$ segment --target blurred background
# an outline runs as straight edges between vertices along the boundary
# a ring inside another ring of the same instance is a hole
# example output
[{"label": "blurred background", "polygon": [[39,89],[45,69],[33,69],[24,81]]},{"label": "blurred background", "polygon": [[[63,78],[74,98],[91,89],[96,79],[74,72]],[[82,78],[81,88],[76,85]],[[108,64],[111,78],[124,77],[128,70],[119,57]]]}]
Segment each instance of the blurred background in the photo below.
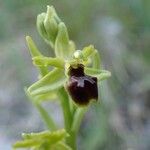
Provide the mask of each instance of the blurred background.
[{"label": "blurred background", "polygon": [[[52,51],[43,41],[38,34],[36,28],[36,15],[46,10],[46,5],[54,5],[60,17],[66,24],[68,28],[70,39],[75,41],[79,50],[90,44],[94,44],[99,51],[101,56],[103,68],[112,72],[112,77],[105,81],[101,82],[100,87],[100,99],[98,104],[91,106],[82,123],[79,134],[78,143],[79,150],[150,150],[150,62],[150,0],[94,0],[90,1],[84,0],[63,0],[59,1],[49,0],[0,0],[0,150],[10,150],[13,142],[21,138],[21,132],[32,132],[44,130],[45,127],[37,111],[27,99],[24,92],[24,87],[30,85],[37,80],[37,71],[33,66],[25,41],[25,36],[30,35],[44,54],[49,55],[53,55]],[[57,122],[62,123],[61,111],[49,103],[47,109],[53,115]],[[57,108],[57,104],[53,104]]]}]

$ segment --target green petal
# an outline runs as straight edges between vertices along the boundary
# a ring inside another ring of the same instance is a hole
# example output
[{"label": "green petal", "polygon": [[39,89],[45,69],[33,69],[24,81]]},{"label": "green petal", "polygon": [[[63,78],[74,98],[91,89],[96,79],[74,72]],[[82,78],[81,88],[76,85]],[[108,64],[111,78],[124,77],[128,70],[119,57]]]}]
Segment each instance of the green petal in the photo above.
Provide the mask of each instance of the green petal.
[{"label": "green petal", "polygon": [[92,69],[92,68],[85,67],[85,73],[88,75],[92,76],[97,77],[99,81],[104,80],[110,77],[111,75],[111,73],[109,71],[105,70]]},{"label": "green petal", "polygon": [[86,59],[94,53],[92,52],[95,52],[94,46],[92,45],[90,45],[88,46],[84,48],[83,48],[82,52],[85,59]]},{"label": "green petal", "polygon": [[84,48],[83,48],[82,52],[84,63],[87,65],[92,64],[92,68],[98,69],[99,67],[100,69],[100,58],[98,52],[94,47],[93,45],[90,45],[88,46]]},{"label": "green petal", "polygon": [[35,96],[47,93],[48,92],[53,91],[61,87],[65,83],[66,79],[65,74],[64,76],[64,71],[60,69],[55,68],[55,69],[50,72],[38,81],[32,85],[28,88],[28,92],[29,92],[31,96]]},{"label": "green petal", "polygon": [[97,50],[95,48],[95,51],[92,57],[92,68],[96,69],[100,69],[100,64],[101,64],[100,60],[100,56]]}]

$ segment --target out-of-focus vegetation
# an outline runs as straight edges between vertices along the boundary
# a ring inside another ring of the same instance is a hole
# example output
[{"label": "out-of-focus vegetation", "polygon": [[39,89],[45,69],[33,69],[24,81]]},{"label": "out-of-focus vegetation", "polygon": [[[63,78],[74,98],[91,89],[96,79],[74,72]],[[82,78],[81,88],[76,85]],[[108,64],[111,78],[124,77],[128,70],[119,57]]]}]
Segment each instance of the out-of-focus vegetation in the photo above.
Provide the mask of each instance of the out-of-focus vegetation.
[{"label": "out-of-focus vegetation", "polygon": [[[100,84],[100,103],[91,106],[81,126],[78,144],[79,149],[94,150],[150,150],[150,72],[149,68],[150,64],[150,0],[94,0],[90,1],[84,0],[63,0],[59,1],[49,0],[26,0],[22,1],[14,0],[0,0],[0,78],[0,148],[4,150],[10,149],[7,145],[18,138],[21,132],[44,130],[44,126],[40,119],[39,115],[25,96],[23,88],[30,85],[35,80],[36,71],[32,65],[25,41],[25,35],[31,35],[35,40],[38,45],[43,52],[48,55],[54,55],[49,47],[45,45],[38,35],[35,25],[37,15],[46,9],[46,5],[54,5],[61,18],[63,18],[69,30],[70,38],[76,42],[78,49],[92,43],[100,52],[104,68],[108,69],[112,72],[112,76],[107,82],[105,81]],[[55,119],[61,124],[61,113],[57,106],[57,104],[53,106],[46,103],[47,109],[55,115]]]}]

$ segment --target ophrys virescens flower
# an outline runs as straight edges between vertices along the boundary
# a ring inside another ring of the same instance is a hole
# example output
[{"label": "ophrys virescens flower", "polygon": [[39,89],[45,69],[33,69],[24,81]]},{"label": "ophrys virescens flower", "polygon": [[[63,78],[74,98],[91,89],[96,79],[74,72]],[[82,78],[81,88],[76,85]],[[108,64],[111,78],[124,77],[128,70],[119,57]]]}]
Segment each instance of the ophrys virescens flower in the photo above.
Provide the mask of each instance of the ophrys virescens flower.
[{"label": "ophrys virescens flower", "polygon": [[[54,68],[50,71],[46,71],[48,72],[45,76],[40,79],[30,87],[29,86],[28,92],[38,100],[42,97],[42,95],[48,98],[50,98],[51,94],[53,97],[57,91],[60,87],[66,87],[68,88],[66,88],[71,97],[77,104],[84,105],[89,104],[90,99],[94,99],[97,100],[98,98],[98,82],[110,76],[110,72],[109,72],[105,70],[99,70],[98,68],[99,64],[99,58],[97,50],[92,46],[91,45],[87,47],[86,47],[81,51],[78,50],[73,52],[71,56],[67,58],[59,57],[56,56],[55,58],[49,57],[45,57],[42,55],[33,57],[33,63],[38,67],[41,69],[43,68],[44,69],[48,67],[48,66],[52,66]],[[27,38],[27,42],[31,44],[31,40],[28,36]],[[90,66],[91,64],[91,67],[87,67]],[[66,85],[67,82],[67,86]]]}]

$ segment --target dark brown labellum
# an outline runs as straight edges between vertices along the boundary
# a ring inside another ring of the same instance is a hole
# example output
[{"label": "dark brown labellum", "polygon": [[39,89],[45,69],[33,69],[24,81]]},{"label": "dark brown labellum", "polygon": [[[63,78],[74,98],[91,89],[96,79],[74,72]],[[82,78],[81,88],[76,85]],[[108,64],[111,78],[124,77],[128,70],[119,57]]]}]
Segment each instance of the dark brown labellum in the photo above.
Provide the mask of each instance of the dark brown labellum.
[{"label": "dark brown labellum", "polygon": [[89,104],[90,100],[94,99],[97,100],[98,98],[98,94],[97,79],[96,77],[92,77],[92,76],[85,75],[84,70],[84,66],[82,64],[78,64],[78,66],[76,67],[72,67],[72,65],[69,69],[69,80],[67,84],[67,89],[71,97],[75,102],[76,103],[80,105],[85,105]]}]

